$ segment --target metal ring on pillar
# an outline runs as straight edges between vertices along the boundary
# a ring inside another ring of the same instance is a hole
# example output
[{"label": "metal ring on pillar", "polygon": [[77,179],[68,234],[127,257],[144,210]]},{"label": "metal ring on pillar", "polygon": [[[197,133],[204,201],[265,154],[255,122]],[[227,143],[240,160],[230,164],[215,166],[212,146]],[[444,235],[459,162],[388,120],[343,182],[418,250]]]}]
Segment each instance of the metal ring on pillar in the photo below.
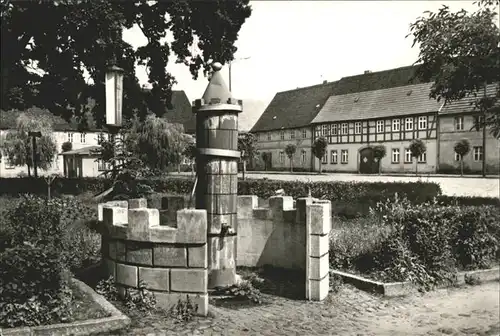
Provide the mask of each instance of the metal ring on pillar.
[{"label": "metal ring on pillar", "polygon": [[203,155],[217,156],[226,157],[236,158],[240,158],[240,153],[239,151],[223,149],[207,148],[198,148],[198,152]]}]

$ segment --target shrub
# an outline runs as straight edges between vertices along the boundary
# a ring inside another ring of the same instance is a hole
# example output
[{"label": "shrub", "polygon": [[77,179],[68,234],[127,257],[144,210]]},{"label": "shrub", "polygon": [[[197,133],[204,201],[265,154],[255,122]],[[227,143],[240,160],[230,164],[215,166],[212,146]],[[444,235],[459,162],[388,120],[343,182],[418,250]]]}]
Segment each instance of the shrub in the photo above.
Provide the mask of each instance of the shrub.
[{"label": "shrub", "polygon": [[468,207],[463,209],[457,210],[453,219],[455,223],[451,243],[456,260],[461,267],[467,269],[474,269],[487,268],[495,258],[498,250],[498,235],[500,224],[500,217],[497,210],[493,213],[489,207]]},{"label": "shrub", "polygon": [[48,245],[56,251],[62,251],[62,240],[63,232],[60,225],[60,212],[56,205],[52,202],[46,202],[44,199],[29,195],[24,195],[19,202],[16,207],[7,212],[7,224],[11,226],[11,237],[10,246],[22,245],[25,241],[35,245]]},{"label": "shrub", "polygon": [[61,257],[58,251],[50,250],[41,247],[37,247],[30,244],[25,244],[6,249],[0,255],[0,295],[2,302],[20,303],[24,303],[31,298],[38,295],[42,295],[41,299],[48,298],[56,295],[62,287],[64,282]]}]

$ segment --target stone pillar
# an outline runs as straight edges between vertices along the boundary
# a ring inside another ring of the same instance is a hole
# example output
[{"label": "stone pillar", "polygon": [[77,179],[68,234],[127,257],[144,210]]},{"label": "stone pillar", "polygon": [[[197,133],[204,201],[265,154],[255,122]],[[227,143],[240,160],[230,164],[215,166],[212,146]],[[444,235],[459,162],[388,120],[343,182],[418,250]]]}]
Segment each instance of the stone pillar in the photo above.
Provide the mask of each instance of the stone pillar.
[{"label": "stone pillar", "polygon": [[228,286],[236,284],[236,241],[237,219],[237,189],[238,177],[237,165],[240,155],[238,148],[238,114],[242,112],[242,101],[233,99],[219,71],[223,67],[218,63],[214,63],[213,68],[214,72],[206,89],[202,99],[196,100],[193,105],[193,111],[196,115],[196,143],[197,151],[196,162],[197,168],[196,209],[206,209],[207,213],[208,237],[208,265],[209,269],[208,282],[208,288]]}]

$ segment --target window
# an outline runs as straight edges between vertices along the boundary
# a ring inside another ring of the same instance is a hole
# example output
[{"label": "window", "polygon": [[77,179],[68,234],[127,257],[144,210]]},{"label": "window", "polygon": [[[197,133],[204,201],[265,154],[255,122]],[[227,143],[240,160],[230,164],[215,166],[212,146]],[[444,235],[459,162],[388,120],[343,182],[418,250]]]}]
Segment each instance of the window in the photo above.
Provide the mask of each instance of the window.
[{"label": "window", "polygon": [[271,141],[272,138],[271,133],[272,132],[268,132],[267,135],[267,140],[270,141]]},{"label": "window", "polygon": [[302,150],[301,155],[301,161],[304,166],[306,164],[307,152],[304,150]]},{"label": "window", "polygon": [[73,141],[73,133],[67,133],[67,138],[68,142],[72,143]]},{"label": "window", "polygon": [[456,161],[460,161],[460,155],[459,154],[455,152],[454,155],[454,160]]},{"label": "window", "polygon": [[406,148],[405,151],[405,163],[410,163],[412,162],[412,158],[410,149],[408,148]]},{"label": "window", "polygon": [[383,133],[384,131],[384,121],[382,120],[378,120],[377,122],[376,129],[377,133]]},{"label": "window", "polygon": [[279,156],[280,163],[283,164],[285,161],[285,155],[283,151],[280,151]]},{"label": "window", "polygon": [[337,150],[331,150],[331,164],[337,164],[338,162],[338,157]]},{"label": "window", "polygon": [[361,122],[356,122],[354,128],[355,126],[355,134],[361,134]]},{"label": "window", "polygon": [[332,135],[336,135],[338,134],[337,125],[338,124],[331,124],[330,128],[331,134]]},{"label": "window", "polygon": [[406,131],[410,131],[413,130],[413,118],[406,118],[405,121],[405,129]]},{"label": "window", "polygon": [[400,131],[400,119],[393,119],[392,122],[392,130],[393,132],[397,132]]},{"label": "window", "polygon": [[321,132],[322,136],[326,136],[328,133],[328,125],[324,124],[326,125],[322,125],[322,127]]},{"label": "window", "polygon": [[322,158],[322,164],[327,164],[328,162],[328,158],[327,154],[328,155],[326,151],[324,155]]},{"label": "window", "polygon": [[463,116],[458,116],[460,117],[455,117],[454,120],[455,130],[463,130],[464,128],[464,120]]},{"label": "window", "polygon": [[348,134],[348,123],[342,123],[341,128],[341,134]]},{"label": "window", "polygon": [[306,138],[307,136],[307,131],[308,130],[304,129],[302,131],[302,138]]},{"label": "window", "polygon": [[80,141],[81,143],[85,143],[86,141],[86,135],[85,133],[81,133],[80,136]]},{"label": "window", "polygon": [[290,133],[290,139],[295,139],[295,130],[291,130]]},{"label": "window", "polygon": [[483,159],[483,150],[482,146],[475,146],[477,147],[473,147],[473,157],[474,161],[482,161]]},{"label": "window", "polygon": [[348,163],[348,150],[341,150],[341,163],[346,164]]},{"label": "window", "polygon": [[427,129],[427,116],[419,116],[418,120],[418,124],[419,130],[423,130]]},{"label": "window", "polygon": [[280,131],[280,138],[281,140],[285,140],[285,133],[282,129],[282,131]]},{"label": "window", "polygon": [[392,163],[399,163],[400,161],[400,149],[398,148],[393,148],[392,151]]},{"label": "window", "polygon": [[473,127],[474,127],[476,131],[480,131],[481,129],[482,120],[482,116],[475,116],[474,119],[474,123]]},{"label": "window", "polygon": [[110,169],[110,165],[106,163],[106,162],[101,159],[98,159],[98,171],[105,171]]},{"label": "window", "polygon": [[426,152],[422,153],[418,158],[418,162],[421,163],[425,163],[426,161]]}]

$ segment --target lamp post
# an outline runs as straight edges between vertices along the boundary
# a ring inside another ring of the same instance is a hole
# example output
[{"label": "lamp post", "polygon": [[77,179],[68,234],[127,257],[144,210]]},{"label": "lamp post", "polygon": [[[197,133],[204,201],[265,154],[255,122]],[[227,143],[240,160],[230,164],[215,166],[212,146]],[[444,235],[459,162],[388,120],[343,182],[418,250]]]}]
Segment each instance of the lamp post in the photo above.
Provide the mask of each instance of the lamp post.
[{"label": "lamp post", "polygon": [[37,168],[37,149],[36,138],[40,138],[41,137],[41,133],[40,131],[32,132],[31,131],[27,133],[31,138],[32,136],[32,156],[34,171],[34,177],[36,178],[38,177]]},{"label": "lamp post", "polygon": [[[106,124],[109,130],[111,137],[111,142],[116,150],[115,137],[119,131],[122,125],[122,112],[123,90],[123,80],[124,70],[114,65],[107,69],[105,81],[106,99]],[[113,163],[113,171],[115,167]]]},{"label": "lamp post", "polygon": [[250,57],[244,57],[242,58],[234,59],[234,60],[229,62],[228,66],[229,70],[229,91],[232,92],[232,63],[236,61],[245,60],[252,58]]}]

